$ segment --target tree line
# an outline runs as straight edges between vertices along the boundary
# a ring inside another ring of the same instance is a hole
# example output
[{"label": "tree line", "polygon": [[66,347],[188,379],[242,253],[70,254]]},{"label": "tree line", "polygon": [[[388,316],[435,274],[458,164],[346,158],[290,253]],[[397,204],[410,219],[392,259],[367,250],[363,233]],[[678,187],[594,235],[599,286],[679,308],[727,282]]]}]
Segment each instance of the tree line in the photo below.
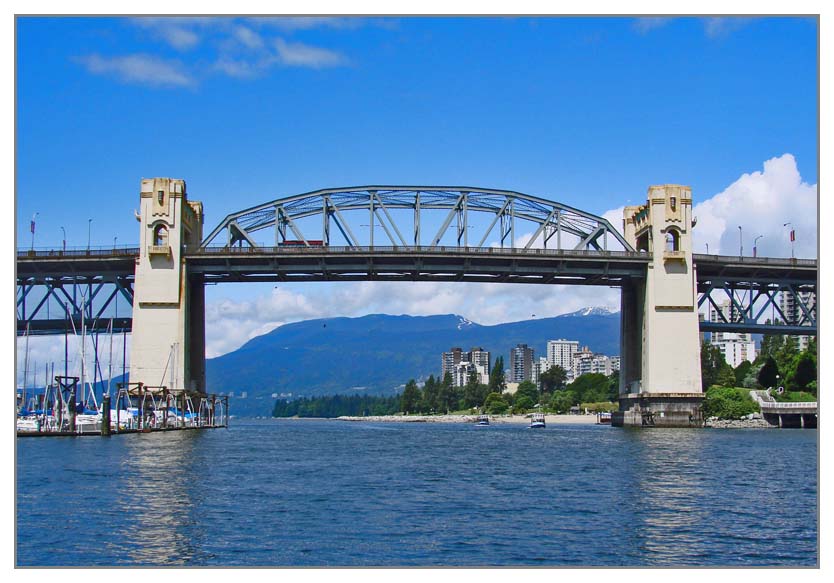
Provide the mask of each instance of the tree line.
[{"label": "tree line", "polygon": [[488,384],[481,383],[476,373],[471,373],[463,386],[455,387],[450,372],[441,380],[431,375],[421,389],[413,379],[407,383],[400,399],[400,412],[430,414],[476,409],[489,414],[524,413],[533,409],[563,413],[582,403],[607,403],[617,399],[619,381],[618,372],[610,376],[599,374],[583,374],[568,386],[567,381],[567,372],[559,365],[552,367],[539,376],[540,388],[530,381],[520,383],[515,393],[507,393],[503,357],[499,356],[490,372]]},{"label": "tree line", "polygon": [[305,397],[289,401],[285,400],[277,400],[272,411],[273,417],[331,418],[343,416],[389,415],[396,413],[399,409],[400,398],[397,394],[392,396],[344,395],[330,395],[315,397]]},{"label": "tree line", "polygon": [[[561,413],[569,412],[570,408],[582,404],[606,404],[617,400],[619,377],[617,372],[609,376],[601,374],[586,374],[579,377],[571,384],[567,385],[567,372],[560,366],[552,367],[540,375],[540,388],[530,381],[520,383],[515,393],[507,393],[503,356],[499,356],[490,372],[488,383],[481,383],[478,375],[472,372],[463,386],[454,386],[452,375],[448,373],[441,379],[431,375],[420,388],[414,379],[409,380],[400,394],[392,396],[355,396],[336,395],[302,398],[290,401],[280,400],[274,404],[273,417],[308,417],[331,418],[342,416],[373,416],[399,413],[412,414],[443,414],[452,412],[477,410],[488,414],[525,413],[533,409]],[[588,405],[591,410],[600,407]],[[611,408],[603,405],[606,410]]]},{"label": "tree line", "polygon": [[734,369],[727,363],[718,347],[705,342],[701,351],[702,381],[704,392],[712,386],[729,387],[744,387],[750,389],[776,388],[782,386],[788,391],[796,391],[817,394],[817,342],[815,337],[810,338],[807,350],[800,351],[797,346],[797,339],[791,336],[779,335],[763,335],[759,354],[753,362],[745,361]]}]

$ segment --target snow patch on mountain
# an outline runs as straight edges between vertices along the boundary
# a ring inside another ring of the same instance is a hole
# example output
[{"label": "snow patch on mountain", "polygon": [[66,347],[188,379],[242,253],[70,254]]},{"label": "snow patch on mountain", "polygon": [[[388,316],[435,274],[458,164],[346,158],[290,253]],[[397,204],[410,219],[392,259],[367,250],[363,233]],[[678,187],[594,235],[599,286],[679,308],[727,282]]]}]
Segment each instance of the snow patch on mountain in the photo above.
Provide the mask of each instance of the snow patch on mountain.
[{"label": "snow patch on mountain", "polygon": [[596,306],[594,307],[586,307],[571,313],[565,314],[563,316],[570,317],[595,316],[605,316],[614,314],[619,312],[619,310],[613,311],[605,306]]},{"label": "snow patch on mountain", "polygon": [[469,327],[473,325],[473,324],[474,323],[462,316],[458,316],[459,320],[457,326],[457,330],[462,330]]}]

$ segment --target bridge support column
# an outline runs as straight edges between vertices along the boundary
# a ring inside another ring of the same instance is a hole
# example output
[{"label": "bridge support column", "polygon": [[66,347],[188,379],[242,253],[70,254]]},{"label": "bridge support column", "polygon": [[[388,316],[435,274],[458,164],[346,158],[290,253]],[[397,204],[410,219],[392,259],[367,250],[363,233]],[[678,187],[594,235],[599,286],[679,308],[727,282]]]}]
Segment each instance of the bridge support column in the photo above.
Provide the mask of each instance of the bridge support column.
[{"label": "bridge support column", "polygon": [[205,392],[204,355],[204,295],[202,278],[189,276],[184,256],[185,247],[199,245],[202,237],[203,216],[201,203],[187,200],[185,181],[176,179],[155,178],[143,179],[140,196],[140,212],[136,219],[140,222],[140,250],[135,269],[133,324],[130,364],[130,381],[153,386],[165,386],[170,390],[185,390]]},{"label": "bridge support column", "polygon": [[703,425],[699,330],[697,310],[696,281],[692,257],[691,191],[689,187],[675,185],[651,186],[646,205],[626,207],[624,211],[624,232],[626,240],[638,250],[649,251],[653,261],[648,265],[645,280],[634,280],[623,285],[621,312],[621,358],[619,411],[612,416],[612,424],[619,426],[651,426],[686,427]]}]

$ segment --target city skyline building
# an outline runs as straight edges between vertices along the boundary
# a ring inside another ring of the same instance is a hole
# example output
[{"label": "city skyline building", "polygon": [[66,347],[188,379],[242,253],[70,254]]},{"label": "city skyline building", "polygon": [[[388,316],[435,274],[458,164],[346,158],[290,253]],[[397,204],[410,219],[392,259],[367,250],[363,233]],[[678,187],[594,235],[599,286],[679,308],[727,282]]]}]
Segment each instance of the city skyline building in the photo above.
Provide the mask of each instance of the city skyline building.
[{"label": "city skyline building", "polygon": [[518,344],[515,348],[511,349],[510,356],[510,360],[511,382],[522,382],[526,380],[532,380],[533,372],[534,349],[530,348],[527,344]]}]

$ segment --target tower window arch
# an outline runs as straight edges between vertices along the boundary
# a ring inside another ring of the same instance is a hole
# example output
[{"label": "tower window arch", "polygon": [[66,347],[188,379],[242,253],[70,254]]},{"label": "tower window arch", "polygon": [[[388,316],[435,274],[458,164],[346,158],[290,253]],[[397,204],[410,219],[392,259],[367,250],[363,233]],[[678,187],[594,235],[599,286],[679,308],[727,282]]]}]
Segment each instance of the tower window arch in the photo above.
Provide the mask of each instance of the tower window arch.
[{"label": "tower window arch", "polygon": [[680,234],[675,230],[668,230],[665,235],[665,251],[680,251]]},{"label": "tower window arch", "polygon": [[168,228],[164,225],[160,224],[153,228],[153,246],[168,246]]}]

